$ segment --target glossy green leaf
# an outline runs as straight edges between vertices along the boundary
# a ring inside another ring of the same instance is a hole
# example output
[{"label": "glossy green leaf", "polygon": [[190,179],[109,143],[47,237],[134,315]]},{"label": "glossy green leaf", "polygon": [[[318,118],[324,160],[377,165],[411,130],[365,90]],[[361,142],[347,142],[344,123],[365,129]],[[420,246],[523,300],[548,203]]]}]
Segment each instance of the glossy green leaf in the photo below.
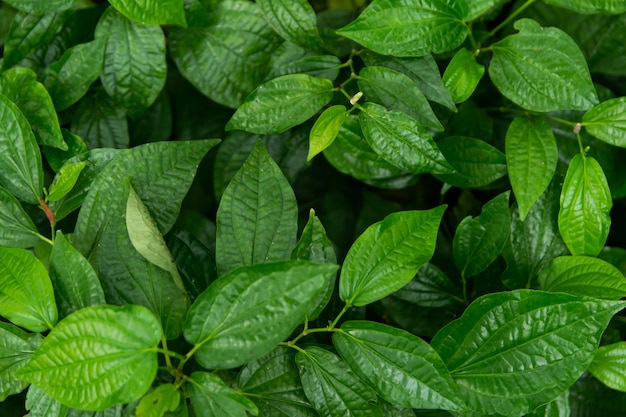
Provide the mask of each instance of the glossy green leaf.
[{"label": "glossy green leaf", "polygon": [[316,15],[314,10],[307,0],[259,0],[257,3],[267,21],[278,34],[286,40],[306,48],[315,50],[323,47],[323,43],[318,33]]},{"label": "glossy green leaf", "polygon": [[270,62],[271,67],[266,79],[271,79],[283,75],[301,73],[322,78],[327,78],[331,80],[335,80],[339,74],[341,63],[340,59],[336,56],[332,55],[315,55],[307,50],[286,42],[272,55]]},{"label": "glossy green leaf", "polygon": [[28,122],[16,105],[0,93],[0,167],[0,183],[16,197],[30,204],[38,204],[43,192],[43,178],[41,156],[37,143]]},{"label": "glossy green leaf", "polygon": [[76,183],[80,174],[87,164],[83,161],[72,164],[65,165],[60,169],[49,187],[49,192],[46,200],[49,202],[57,201],[66,196],[72,189]]},{"label": "glossy green leaf", "polygon": [[469,30],[463,21],[468,11],[466,3],[452,0],[421,0],[417,2],[409,0],[375,0],[363,11],[355,21],[337,31],[337,33],[350,39],[377,53],[402,57],[421,56],[431,53],[441,53],[454,49],[464,41]]},{"label": "glossy green leaf", "polygon": [[570,294],[612,300],[618,300],[626,295],[626,278],[619,270],[607,262],[600,259],[586,256],[562,256],[554,259],[539,275],[539,282],[543,290],[554,292],[561,292]]},{"label": "glossy green leaf", "polygon": [[596,378],[609,387],[615,390],[626,392],[626,342],[620,342],[614,344],[603,346],[598,349],[593,360],[589,366],[589,372]]},{"label": "glossy green leaf", "polygon": [[560,199],[560,208],[558,221],[559,229],[564,241],[572,255],[581,255],[596,256],[605,244],[609,231],[611,220],[609,215],[612,204],[610,191],[602,168],[594,158],[588,157],[584,158],[578,153],[571,161],[564,181]]},{"label": "glossy green leaf", "polygon": [[346,107],[342,105],[335,105],[328,108],[322,112],[311,129],[309,139],[309,150],[307,160],[309,161],[315,156],[331,145],[337,136],[342,125],[347,116]]},{"label": "glossy green leaf", "polygon": [[462,136],[448,136],[437,142],[437,145],[448,162],[454,169],[453,173],[443,173],[434,175],[441,181],[457,187],[468,188],[481,187],[489,184],[507,175],[506,156],[496,148],[481,140]]},{"label": "glossy green leaf", "polygon": [[292,74],[278,77],[264,83],[258,87],[246,98],[244,103],[240,106],[226,126],[226,131],[235,129],[262,134],[281,133],[308,120],[332,99],[334,87],[330,80],[303,74]]},{"label": "glossy green leaf", "polygon": [[52,284],[44,266],[29,250],[0,247],[0,315],[17,325],[34,332],[42,332],[52,328],[57,320],[57,311]]},{"label": "glossy green leaf", "polygon": [[595,378],[589,373],[585,373],[570,389],[570,393],[571,415],[583,417],[595,417],[598,415],[613,415],[617,416],[626,414],[626,393],[622,393],[609,388]]},{"label": "glossy green leaf", "polygon": [[626,147],[626,112],[626,96],[605,101],[592,108],[583,115],[583,124],[588,132],[595,137],[605,142],[615,146]]},{"label": "glossy green leaf", "polygon": [[413,279],[403,287],[397,291],[393,293],[394,297],[417,306],[434,308],[439,307],[446,307],[462,301],[456,287],[447,275],[437,267],[430,262],[421,267]]},{"label": "glossy green leaf", "polygon": [[94,305],[100,305],[105,304],[105,297],[98,277],[90,264],[68,241],[61,231],[57,231],[49,262],[49,273],[54,287],[60,316],[64,317],[77,310]]},{"label": "glossy green leaf", "polygon": [[187,386],[190,393],[192,406],[197,417],[211,417],[215,416],[234,417],[246,417],[250,414],[255,416],[259,414],[256,406],[253,402],[236,391],[226,386],[222,380],[216,375],[205,372],[193,372]]},{"label": "glossy green leaf", "polygon": [[105,91],[132,115],[136,115],[151,105],[156,99],[164,85],[167,71],[165,56],[165,38],[160,27],[153,25],[144,25],[136,23],[116,12],[113,8],[109,8],[104,13],[95,30],[95,38],[105,38],[103,71],[100,78]]},{"label": "glossy green leaf", "polygon": [[65,51],[60,59],[46,69],[42,77],[42,82],[50,94],[57,111],[63,110],[75,103],[88,91],[89,87],[101,74],[103,67],[104,49],[105,43],[104,39],[97,39],[93,41],[77,45]]},{"label": "glossy green leaf", "polygon": [[259,415],[266,417],[317,417],[318,415],[312,407],[304,393],[300,379],[300,373],[295,361],[296,350],[285,347],[278,347],[260,359],[250,362],[243,367],[238,376],[237,385],[244,393],[250,394],[250,398],[256,405],[259,411]]},{"label": "glossy green leaf", "polygon": [[0,187],[0,246],[6,246],[24,248],[30,248],[35,246],[39,240],[37,228],[22,207],[16,198],[4,188]]},{"label": "glossy green leaf", "polygon": [[340,276],[340,298],[349,305],[362,306],[385,297],[407,284],[421,266],[430,260],[433,255],[439,226],[446,207],[445,205],[431,210],[396,212],[389,215],[382,221],[371,225],[354,243],[347,254]]},{"label": "glossy green leaf", "polygon": [[530,417],[570,417],[571,413],[569,397],[570,391],[566,391],[554,400],[549,403],[542,406],[534,410],[533,413],[528,415]]},{"label": "glossy green leaf", "polygon": [[89,149],[104,148],[129,148],[129,138],[128,125],[125,110],[103,91],[85,96],[78,104],[72,117],[71,130],[82,138]]},{"label": "glossy green leaf", "polygon": [[5,0],[6,3],[19,10],[25,12],[40,15],[51,12],[57,12],[68,9],[73,6],[76,0],[48,0],[43,2],[39,0]]},{"label": "glossy green leaf", "polygon": [[32,385],[29,388],[26,396],[25,407],[29,411],[28,416],[31,417],[66,417],[68,413],[68,407],[62,404],[46,394],[46,393],[36,386]]},{"label": "glossy green leaf", "polygon": [[520,19],[513,25],[521,32],[509,36],[491,46],[493,56],[489,68],[489,73],[493,82],[503,95],[525,109],[543,112],[563,110],[587,110],[598,103],[598,98],[590,76],[586,61],[577,44],[564,32],[556,28],[541,28],[537,22],[530,19]]},{"label": "glossy green leaf", "polygon": [[18,375],[25,380],[37,386],[53,398],[71,407],[87,410],[104,410],[118,403],[128,403],[140,398],[148,389],[156,376],[157,366],[157,355],[155,348],[160,341],[162,333],[159,323],[149,310],[141,306],[129,305],[124,307],[106,306],[95,306],[79,310],[62,320],[48,335],[40,345],[26,366],[19,371]]},{"label": "glossy green leaf", "polygon": [[128,18],[142,24],[165,25],[171,24],[186,27],[187,25],[184,12],[183,1],[179,0],[141,0],[137,1],[121,0],[111,0],[109,3],[119,12]]},{"label": "glossy green leaf", "polygon": [[468,12],[465,18],[466,21],[471,21],[476,19],[487,13],[491,10],[500,6],[508,0],[472,0],[467,2],[468,8]]},{"label": "glossy green leaf", "polygon": [[223,276],[210,285],[208,289],[199,296],[189,310],[184,327],[184,339],[198,347],[194,357],[206,369],[236,367],[267,354],[290,334],[312,308],[338,269],[337,265],[325,264],[316,264],[304,261],[284,261],[240,267]]},{"label": "glossy green leaf", "polygon": [[177,409],[180,401],[180,394],[177,388],[174,384],[164,384],[159,386],[153,391],[147,394],[142,398],[137,407],[136,412],[136,417],[162,417],[168,411],[173,411]]},{"label": "glossy green leaf", "polygon": [[626,4],[620,0],[545,0],[546,3],[575,11],[579,13],[591,14],[598,13],[603,13],[618,14],[626,12]]},{"label": "glossy green leaf", "polygon": [[372,148],[387,161],[397,167],[415,174],[422,173],[448,173],[454,171],[434,142],[430,133],[422,124],[405,113],[395,110],[390,111],[378,104],[369,102],[362,106],[363,111],[359,112],[359,121],[365,137]]},{"label": "glossy green leaf", "polygon": [[30,334],[15,326],[8,323],[0,322],[0,401],[3,401],[10,395],[18,393],[25,389],[28,384],[15,375],[18,370],[25,366],[27,362],[36,349],[42,339],[38,334]]},{"label": "glossy green leaf", "polygon": [[458,386],[462,398],[477,412],[483,414],[523,415],[542,405],[555,399],[581,376],[592,360],[602,334],[612,316],[625,307],[623,302],[606,301],[563,294],[528,290],[517,290],[483,296],[472,303],[460,318],[443,328],[434,338],[431,344],[446,364]]},{"label": "glossy green leaf", "polygon": [[470,216],[464,218],[457,227],[453,242],[453,258],[455,264],[466,278],[474,276],[482,272],[498,257],[509,237],[511,220],[511,215],[509,209],[509,200],[510,192],[508,191],[499,195],[488,202],[482,208],[481,215],[474,218]]},{"label": "glossy green leaf", "polygon": [[558,158],[558,151],[555,137],[550,127],[543,118],[539,117],[526,118],[518,117],[511,122],[506,134],[506,158],[509,177],[519,208],[520,219],[523,221],[536,200],[541,196],[550,183],[556,169]]},{"label": "glossy green leaf", "polygon": [[279,168],[271,158],[262,142],[258,142],[242,167],[229,184],[222,197],[217,216],[216,256],[218,267],[218,272],[222,274],[242,265],[250,265],[255,263],[290,259],[291,252],[295,246],[297,227],[297,204],[292,189]]},{"label": "glossy green leaf", "polygon": [[58,172],[61,167],[70,159],[78,155],[88,152],[88,149],[81,138],[73,134],[66,129],[60,129],[63,136],[63,140],[67,147],[67,150],[61,150],[61,149],[44,146],[42,149],[46,160],[54,172]]},{"label": "glossy green leaf", "polygon": [[461,48],[456,53],[446,68],[442,79],[444,86],[448,89],[455,103],[460,103],[466,101],[472,95],[483,76],[485,71],[484,66],[476,61],[474,54],[465,48]]},{"label": "glossy green leaf", "polygon": [[459,397],[456,387],[444,363],[428,343],[406,331],[385,325],[366,321],[347,321],[341,327],[341,331],[333,334],[333,343],[350,368],[362,379],[374,388],[381,397],[393,404],[411,408],[444,409],[454,411],[463,411],[465,407]]},{"label": "glossy green leaf", "polygon": [[321,417],[331,417],[339,415],[354,417],[382,417],[382,411],[374,404],[376,397],[374,390],[359,379],[346,363],[334,354],[318,347],[309,347],[296,355],[296,363],[300,369],[303,388],[307,396]]},{"label": "glossy green leaf", "polygon": [[0,92],[10,100],[18,107],[29,122],[32,128],[38,143],[42,145],[49,146],[63,150],[68,150],[67,144],[64,142],[56,112],[53,103],[49,94],[43,85],[37,81],[37,75],[31,70],[27,68],[13,68],[0,73]]}]

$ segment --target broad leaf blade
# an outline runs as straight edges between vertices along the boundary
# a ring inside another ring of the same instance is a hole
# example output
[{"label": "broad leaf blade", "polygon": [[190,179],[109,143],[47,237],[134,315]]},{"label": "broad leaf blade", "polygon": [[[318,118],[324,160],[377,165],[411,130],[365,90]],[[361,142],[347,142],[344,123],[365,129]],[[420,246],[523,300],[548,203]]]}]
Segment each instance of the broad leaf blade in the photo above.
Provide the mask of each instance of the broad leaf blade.
[{"label": "broad leaf blade", "polygon": [[307,158],[308,162],[315,156],[331,145],[337,136],[342,125],[347,116],[346,107],[342,105],[333,105],[322,112],[311,129],[309,137],[309,150]]},{"label": "broad leaf blade", "polygon": [[28,416],[31,417],[66,417],[69,411],[67,406],[61,404],[61,403],[49,396],[43,391],[35,385],[31,385],[29,388],[26,396],[25,407],[29,411]]},{"label": "broad leaf blade", "polygon": [[460,103],[466,101],[473,93],[484,74],[485,70],[484,65],[477,63],[473,53],[464,48],[460,48],[456,53],[446,68],[442,80],[445,86],[450,93],[455,103]]},{"label": "broad leaf blade", "polygon": [[171,24],[187,27],[182,0],[143,0],[139,1],[113,0],[109,3],[121,13],[130,19],[142,24],[166,25]]},{"label": "broad leaf blade", "polygon": [[624,392],[626,392],[626,341],[600,347],[597,351],[592,362],[589,366],[589,372],[595,377],[610,388]]},{"label": "broad leaf blade", "polygon": [[226,386],[222,380],[216,375],[205,372],[193,372],[188,380],[187,386],[190,393],[191,401],[196,417],[211,417],[215,416],[234,417],[246,417],[250,414],[255,416],[259,414],[256,406],[253,402],[236,391]]},{"label": "broad leaf blade", "polygon": [[306,48],[315,50],[323,48],[323,43],[318,32],[316,16],[315,12],[307,0],[259,0],[257,3],[267,21],[278,34],[286,40]]},{"label": "broad leaf blade", "polygon": [[46,13],[63,11],[72,7],[76,0],[47,0],[43,2],[38,0],[6,0],[5,2],[10,5],[21,11],[38,15],[42,15]]},{"label": "broad leaf blade", "polygon": [[458,289],[446,274],[433,264],[428,263],[421,267],[414,278],[406,285],[394,293],[393,297],[410,303],[417,306],[432,308],[451,306],[463,301],[460,297]]},{"label": "broad leaf blade", "polygon": [[82,98],[78,104],[72,117],[71,128],[72,132],[82,138],[89,149],[104,148],[128,148],[130,140],[129,135],[126,111],[109,96],[103,91],[99,91],[93,94],[90,94]]},{"label": "broad leaf blade", "polygon": [[8,323],[0,322],[0,401],[3,401],[10,395],[18,393],[25,389],[28,383],[19,378],[14,374],[25,365],[35,351],[41,340],[41,336],[30,334],[15,326]]},{"label": "broad leaf blade", "polygon": [[30,248],[35,246],[39,242],[38,230],[28,215],[23,209],[18,200],[8,191],[0,186],[0,246],[6,246],[22,248]]},{"label": "broad leaf blade", "polygon": [[169,411],[175,411],[179,405],[180,399],[180,393],[174,384],[164,384],[159,386],[153,391],[143,397],[137,406],[136,413],[137,417],[162,417]]},{"label": "broad leaf blade", "polygon": [[626,97],[620,97],[602,102],[588,111],[583,116],[583,124],[588,132],[595,137],[605,142],[615,146],[626,147]]},{"label": "broad leaf blade", "polygon": [[546,3],[575,11],[579,13],[592,14],[598,13],[619,14],[626,12],[626,4],[619,0],[545,0]]}]

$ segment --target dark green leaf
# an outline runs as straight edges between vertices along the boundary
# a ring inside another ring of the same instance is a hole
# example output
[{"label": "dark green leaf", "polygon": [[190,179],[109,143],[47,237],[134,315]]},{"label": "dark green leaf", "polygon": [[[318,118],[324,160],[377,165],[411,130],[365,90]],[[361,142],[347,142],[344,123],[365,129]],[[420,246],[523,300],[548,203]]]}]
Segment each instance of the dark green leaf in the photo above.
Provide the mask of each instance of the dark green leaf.
[{"label": "dark green leaf", "polygon": [[173,115],[171,102],[166,90],[162,90],[155,102],[142,113],[139,117],[132,120],[129,127],[130,133],[130,139],[132,144],[141,144],[149,142],[166,141],[172,137],[173,127]]},{"label": "dark green leaf", "polygon": [[5,189],[0,186],[0,246],[6,246],[22,248],[30,248],[35,246],[39,241],[39,235],[36,227],[15,197]]},{"label": "dark green leaf", "polygon": [[46,200],[49,202],[57,201],[66,196],[72,189],[76,183],[80,174],[86,165],[86,162],[83,161],[71,164],[64,165],[58,172],[53,181],[49,187],[49,192]]},{"label": "dark green leaf", "polygon": [[592,362],[589,366],[589,370],[593,376],[609,387],[626,393],[626,342],[617,343],[601,347],[597,351]]},{"label": "dark green leaf", "polygon": [[164,384],[159,386],[153,391],[147,394],[142,398],[137,407],[136,412],[137,417],[162,417],[168,411],[173,411],[177,409],[180,401],[180,394],[177,388],[174,384]]},{"label": "dark green leaf", "polygon": [[382,298],[396,291],[408,283],[422,265],[429,261],[434,252],[437,233],[446,205],[431,210],[398,212],[389,215],[382,221],[371,225],[353,244],[345,260],[340,277],[340,298],[349,305],[362,306]]},{"label": "dark green leaf", "polygon": [[605,142],[615,146],[626,147],[626,112],[626,97],[620,97],[603,102],[586,112],[583,117],[583,124],[588,132],[595,137]]},{"label": "dark green leaf", "polygon": [[266,79],[270,79],[289,74],[302,73],[322,78],[327,78],[331,80],[335,80],[339,74],[341,63],[340,59],[336,56],[332,55],[317,55],[307,50],[289,42],[284,42],[272,56],[270,62],[270,69]]},{"label": "dark green leaf", "polygon": [[576,12],[589,14],[600,13],[620,14],[626,12],[626,4],[619,0],[545,0],[546,3],[576,11]]},{"label": "dark green leaf", "polygon": [[587,110],[599,102],[585,59],[576,43],[564,32],[556,28],[541,28],[537,22],[530,19],[520,19],[513,25],[521,32],[509,36],[490,47],[494,54],[489,67],[489,73],[493,82],[503,95],[520,106],[529,110],[544,112],[563,110]]},{"label": "dark green leaf", "polygon": [[485,70],[484,65],[477,63],[473,53],[464,48],[460,48],[456,53],[446,68],[442,81],[450,93],[455,103],[460,103],[466,101],[473,93],[484,74]]},{"label": "dark green leaf", "polygon": [[571,414],[569,398],[569,391],[565,391],[565,392],[554,400],[549,403],[542,406],[534,410],[533,413],[528,415],[530,417],[570,417]]},{"label": "dark green leaf", "polygon": [[16,377],[16,372],[24,366],[36,349],[42,339],[38,334],[30,334],[13,325],[8,323],[0,322],[0,401],[4,401],[9,395],[18,393],[25,389],[28,384],[24,381]]},{"label": "dark green leaf", "polygon": [[602,168],[594,158],[588,157],[583,158],[580,154],[576,154],[570,163],[563,185],[560,201],[560,208],[558,220],[559,229],[564,241],[572,255],[582,255],[595,256],[600,252],[606,241],[611,223],[609,213],[612,206],[611,194]]},{"label": "dark green leaf", "polygon": [[414,278],[406,285],[393,294],[394,297],[418,306],[425,307],[446,307],[463,301],[458,294],[458,291],[448,276],[433,264],[428,263],[421,267]]},{"label": "dark green leaf", "polygon": [[53,398],[71,407],[89,410],[104,410],[117,403],[128,403],[140,398],[148,389],[156,376],[157,366],[157,355],[155,349],[162,336],[161,327],[151,312],[144,307],[130,305],[125,307],[103,306],[89,307],[75,312],[63,320],[53,329],[39,346],[26,366],[18,372],[20,377],[37,386]]},{"label": "dark green leaf", "polygon": [[482,16],[497,7],[508,1],[506,0],[472,0],[467,2],[469,10],[465,18],[466,21],[471,21],[476,19]]},{"label": "dark green leaf", "polygon": [[64,142],[68,149],[64,151],[60,149],[44,146],[42,149],[48,163],[54,172],[58,172],[65,162],[78,155],[88,152],[88,148],[87,147],[81,138],[73,134],[66,129],[61,129],[61,134],[62,132]]},{"label": "dark green leaf", "polygon": [[43,2],[39,0],[5,0],[6,3],[21,11],[40,15],[51,12],[57,12],[68,9],[73,6],[76,0],[47,0]]},{"label": "dark green leaf", "polygon": [[309,143],[309,150],[307,158],[308,162],[315,156],[331,145],[337,136],[342,125],[347,116],[346,107],[342,105],[335,105],[324,110],[315,123],[310,132]]},{"label": "dark green leaf", "polygon": [[278,34],[286,40],[306,48],[316,50],[324,47],[318,32],[315,12],[307,0],[259,0],[257,3],[267,21]]},{"label": "dark green leaf", "polygon": [[350,368],[362,379],[375,388],[381,397],[393,404],[411,408],[423,408],[444,409],[454,411],[463,411],[465,406],[459,399],[459,394],[446,366],[429,344],[417,337],[405,331],[385,325],[366,321],[348,321],[341,326],[341,331],[333,334],[333,343]]},{"label": "dark green leaf", "polygon": [[166,25],[169,24],[187,27],[182,0],[144,0],[140,1],[118,0],[112,0],[108,2],[122,14],[130,19],[142,24]]},{"label": "dark green leaf", "polygon": [[184,327],[185,340],[197,346],[195,357],[202,366],[208,369],[217,368],[232,368],[263,356],[272,350],[300,324],[324,291],[337,270],[337,266],[329,264],[316,264],[304,261],[284,261],[240,267],[223,276],[210,285],[208,289],[199,296],[188,312]]},{"label": "dark green leaf", "polygon": [[486,111],[478,106],[475,101],[469,100],[459,106],[457,113],[452,116],[446,127],[446,134],[449,136],[462,136],[474,138],[479,138],[491,144],[494,136],[494,121]]},{"label": "dark green leaf", "polygon": [[190,393],[192,406],[197,417],[212,417],[216,416],[233,417],[247,417],[249,413],[254,416],[258,415],[258,410],[256,406],[253,402],[236,391],[226,386],[222,380],[216,375],[205,372],[193,372],[187,386]]},{"label": "dark green leaf", "polygon": [[114,102],[115,101],[104,92],[98,92],[94,94],[86,96],[80,101],[73,115],[71,128],[73,133],[81,137],[85,142],[89,149],[102,148],[128,148],[129,144],[129,137],[127,120],[125,110]]},{"label": "dark green leaf", "polygon": [[46,394],[46,393],[36,386],[31,385],[27,393],[25,404],[27,410],[29,410],[28,417],[66,417],[68,412],[68,407],[67,407]]},{"label": "dark green leaf", "polygon": [[622,417],[626,415],[626,394],[609,388],[597,380],[590,374],[586,372],[570,389],[570,393],[571,415],[578,417],[597,417],[598,415],[615,416]]},{"label": "dark green leaf", "polygon": [[446,364],[459,388],[462,397],[473,409],[482,414],[522,415],[558,397],[581,376],[592,360],[602,334],[612,316],[624,307],[624,302],[605,301],[562,294],[528,290],[518,290],[483,296],[472,303],[461,317],[443,328],[432,341],[432,345]]}]

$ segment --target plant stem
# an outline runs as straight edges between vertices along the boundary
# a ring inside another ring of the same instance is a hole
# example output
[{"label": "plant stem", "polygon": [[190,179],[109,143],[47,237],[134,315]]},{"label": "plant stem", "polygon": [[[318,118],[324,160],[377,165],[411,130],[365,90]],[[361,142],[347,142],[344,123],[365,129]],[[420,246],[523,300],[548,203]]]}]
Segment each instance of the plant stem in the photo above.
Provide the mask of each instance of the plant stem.
[{"label": "plant stem", "polygon": [[38,233],[36,233],[36,236],[43,241],[51,245],[52,247],[54,244],[54,242],[46,237]]},{"label": "plant stem", "polygon": [[512,12],[509,16],[486,35],[481,40],[481,42],[493,36],[508,24],[514,19],[522,12],[537,0],[527,0],[523,5],[516,10]]},{"label": "plant stem", "polygon": [[333,330],[341,318],[352,306],[350,303],[346,303],[346,304],[340,312],[332,323],[328,326],[328,330]]}]

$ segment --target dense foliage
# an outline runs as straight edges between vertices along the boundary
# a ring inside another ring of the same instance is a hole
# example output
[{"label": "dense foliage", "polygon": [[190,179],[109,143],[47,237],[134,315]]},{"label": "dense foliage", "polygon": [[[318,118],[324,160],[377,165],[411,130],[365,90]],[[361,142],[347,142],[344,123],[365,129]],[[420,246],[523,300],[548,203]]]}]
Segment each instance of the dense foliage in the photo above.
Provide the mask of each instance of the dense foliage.
[{"label": "dense foliage", "polygon": [[626,0],[381,0],[365,1],[245,0],[5,0],[0,3],[0,335],[0,412],[1,416],[59,417],[264,416],[268,417],[547,416],[626,416],[626,321],[620,312],[626,305],[626,226],[620,216],[626,192]]}]

